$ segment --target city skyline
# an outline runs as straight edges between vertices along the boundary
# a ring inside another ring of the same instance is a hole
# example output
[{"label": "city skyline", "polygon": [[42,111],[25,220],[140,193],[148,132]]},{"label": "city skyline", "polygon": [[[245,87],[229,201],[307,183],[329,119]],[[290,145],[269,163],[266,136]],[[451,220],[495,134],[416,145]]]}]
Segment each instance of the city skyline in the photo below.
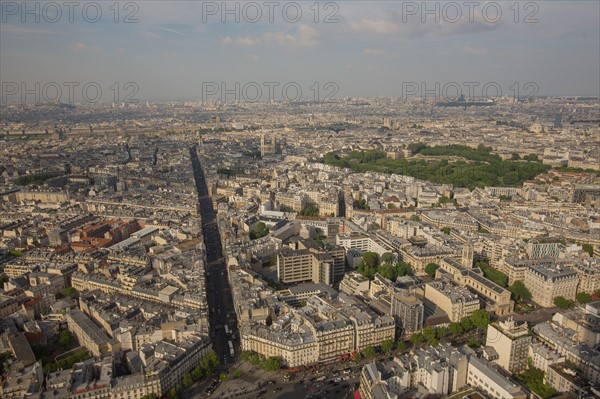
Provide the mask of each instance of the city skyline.
[{"label": "city skyline", "polygon": [[0,1],[0,397],[8,399],[444,399],[600,399],[600,31],[599,1],[171,1]]},{"label": "city skyline", "polygon": [[315,82],[322,87],[332,81],[338,86],[335,97],[405,96],[404,83],[424,84],[429,91],[436,85],[477,83],[476,97],[486,96],[479,88],[489,83],[498,83],[503,96],[512,96],[515,83],[522,89],[530,81],[537,86],[536,95],[599,95],[600,33],[597,18],[600,5],[596,2],[521,2],[518,7],[506,2],[484,2],[471,8],[458,1],[453,9],[435,1],[423,6],[418,2],[364,2],[278,3],[271,10],[259,1],[256,8],[246,8],[243,3],[191,2],[162,2],[117,3],[118,7],[100,2],[98,7],[84,3],[71,9],[59,1],[56,7],[45,6],[49,2],[38,2],[37,15],[30,13],[17,2],[2,2],[1,44],[3,55],[0,64],[3,84],[15,82],[30,88],[36,83],[97,82],[105,92],[102,101],[110,102],[109,87],[116,82],[121,85],[133,81],[137,86],[136,98],[143,101],[198,100],[204,97],[203,82],[225,83],[228,89],[238,84],[276,82],[282,86],[292,81],[302,87],[302,99],[315,97],[310,88]]}]

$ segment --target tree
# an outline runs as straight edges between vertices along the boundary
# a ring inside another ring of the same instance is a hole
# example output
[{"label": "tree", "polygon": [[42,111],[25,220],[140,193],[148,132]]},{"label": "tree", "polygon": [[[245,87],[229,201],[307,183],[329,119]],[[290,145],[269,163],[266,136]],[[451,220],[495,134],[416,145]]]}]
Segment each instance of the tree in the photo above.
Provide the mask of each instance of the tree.
[{"label": "tree", "polygon": [[567,299],[562,296],[558,296],[554,298],[554,305],[562,309],[566,309],[570,308],[573,304],[573,301]]},{"label": "tree", "polygon": [[57,341],[60,346],[66,347],[70,345],[72,339],[72,335],[67,329],[63,330],[59,333]]},{"label": "tree", "polygon": [[[536,156],[528,156],[527,160],[535,162],[523,162],[515,160],[502,160],[500,156],[492,153],[490,147],[483,147],[475,149],[461,145],[446,145],[441,146],[422,148],[419,152],[427,156],[446,156],[445,159],[426,161],[422,159],[398,159],[392,160],[385,157],[385,153],[378,151],[353,151],[342,158],[334,155],[325,155],[325,163],[332,165],[351,168],[355,172],[363,173],[369,171],[401,174],[442,184],[453,184],[458,187],[466,187],[471,188],[498,185],[511,185],[516,186],[548,170],[551,166],[542,164]],[[446,159],[450,156],[464,158],[451,163]]]},{"label": "tree", "polygon": [[450,235],[451,229],[450,227],[442,227],[441,230],[443,232],[447,235]]},{"label": "tree", "polygon": [[396,350],[399,352],[404,352],[402,351],[406,350],[407,346],[406,342],[400,339],[399,341],[398,339],[396,346]]},{"label": "tree", "polygon": [[436,334],[437,338],[441,341],[446,337],[448,333],[448,329],[445,327],[444,326],[436,328]]},{"label": "tree", "polygon": [[586,304],[590,302],[591,300],[591,295],[587,293],[583,292],[581,292],[577,294],[576,297],[577,302],[581,303],[582,304]]},{"label": "tree", "polygon": [[377,253],[368,251],[363,254],[363,260],[366,266],[373,268],[378,266],[379,262],[379,257]]},{"label": "tree", "polygon": [[190,375],[189,373],[185,375],[182,382],[183,382],[183,384],[186,388],[191,386],[193,383],[194,382],[192,378],[191,373]]},{"label": "tree", "polygon": [[[426,144],[422,143],[412,143],[408,145],[408,147],[412,154],[416,154],[425,149],[429,147]],[[414,127],[417,128],[416,124],[413,124]]]},{"label": "tree", "polygon": [[233,372],[233,374],[234,378],[238,378],[242,376],[243,375],[243,371],[240,369],[235,369]]},{"label": "tree", "polygon": [[374,252],[365,252],[361,261],[358,266],[358,271],[364,276],[370,279],[373,279],[375,274],[378,270],[379,260],[379,255]]},{"label": "tree", "polygon": [[320,228],[316,228],[315,231],[315,236],[314,238],[316,242],[322,245],[323,241],[323,240],[325,237],[325,236],[322,229]]},{"label": "tree", "polygon": [[222,382],[226,381],[228,378],[229,377],[227,373],[221,373],[219,376],[219,380]]},{"label": "tree", "polygon": [[545,399],[553,397],[558,393],[555,389],[544,383],[544,371],[541,370],[534,367],[529,367],[528,369],[519,374],[515,375],[516,379],[520,381],[526,385],[529,389],[537,394],[541,398]]},{"label": "tree", "polygon": [[305,216],[309,216],[314,217],[319,216],[319,207],[315,204],[307,204],[299,213],[299,215]]},{"label": "tree", "polygon": [[203,360],[207,362],[208,367],[212,369],[216,369],[220,364],[220,362],[219,358],[217,354],[214,350],[211,350]]},{"label": "tree", "polygon": [[430,342],[436,338],[436,335],[435,330],[433,327],[429,326],[430,327],[425,327],[422,331],[423,338],[427,341]]},{"label": "tree", "polygon": [[167,395],[169,398],[170,399],[177,399],[179,396],[179,394],[176,388],[174,387],[168,391]]},{"label": "tree", "polygon": [[397,276],[401,276],[412,275],[413,273],[411,266],[407,263],[403,261],[399,261],[396,265]]},{"label": "tree", "polygon": [[409,339],[410,342],[414,344],[418,344],[424,341],[424,337],[422,333],[421,332],[417,332],[412,335],[411,336]]},{"label": "tree", "polygon": [[261,238],[269,234],[269,230],[264,222],[258,222],[254,230],[250,232],[250,239],[252,240],[256,239]]},{"label": "tree", "polygon": [[528,154],[530,155],[525,155],[523,158],[524,160],[532,162],[541,162],[536,154]]},{"label": "tree", "polygon": [[508,289],[512,294],[513,299],[518,302],[528,301],[531,300],[532,296],[531,292],[527,288],[522,281],[518,280],[511,285]]},{"label": "tree", "polygon": [[595,296],[600,297],[600,289],[597,289],[594,293]]},{"label": "tree", "polygon": [[14,257],[19,257],[23,256],[23,251],[21,250],[16,249],[8,251],[8,254]]},{"label": "tree", "polygon": [[268,357],[261,362],[261,365],[265,370],[270,371],[277,371],[281,369],[282,363],[280,358],[278,357]]},{"label": "tree", "polygon": [[378,271],[382,276],[392,281],[395,281],[397,277],[397,270],[395,266],[390,264],[383,264],[379,266]]},{"label": "tree", "polygon": [[260,362],[260,355],[255,352],[251,351],[247,351],[245,350],[241,352],[241,360],[249,362],[257,366]]},{"label": "tree", "polygon": [[387,252],[381,255],[381,263],[384,264],[391,264],[393,261],[394,257],[392,253],[388,252]]},{"label": "tree", "polygon": [[458,322],[451,322],[448,328],[451,334],[455,336],[458,336],[462,334],[463,330],[461,324]]},{"label": "tree", "polygon": [[381,342],[381,348],[384,353],[388,354],[392,352],[394,347],[394,341],[392,340],[385,340]]},{"label": "tree", "polygon": [[511,155],[511,160],[516,161],[514,160],[519,160],[521,159],[519,154],[514,152]]},{"label": "tree", "polygon": [[434,278],[436,273],[436,270],[440,267],[438,264],[434,263],[430,263],[425,266],[425,271],[430,277]]},{"label": "tree", "polygon": [[362,360],[362,355],[358,351],[353,353],[353,360],[358,363],[359,362]]},{"label": "tree", "polygon": [[370,209],[366,200],[364,199],[360,199],[360,200],[355,202],[354,205],[357,209],[368,210]]},{"label": "tree", "polygon": [[191,375],[193,380],[196,381],[197,381],[204,377],[205,370],[200,366],[197,366],[192,370]]},{"label": "tree", "polygon": [[502,287],[506,287],[508,282],[508,276],[504,273],[490,266],[488,261],[477,261],[474,266],[482,270],[485,277],[498,285]]},{"label": "tree", "polygon": [[592,255],[593,257],[594,253],[593,245],[585,243],[587,244],[582,244],[582,247],[583,251],[587,252],[591,257]]},{"label": "tree", "polygon": [[359,273],[360,273],[364,276],[372,280],[377,270],[375,267],[369,267],[369,266],[365,264],[364,260],[361,260],[358,265],[357,269]]},{"label": "tree", "polygon": [[478,330],[482,330],[486,328],[487,328],[488,325],[490,320],[490,316],[489,312],[484,309],[478,309],[471,315],[471,319],[473,323],[473,324]]},{"label": "tree", "polygon": [[463,331],[463,332],[467,332],[471,330],[473,327],[473,323],[470,317],[465,317],[461,319],[460,324]]},{"label": "tree", "polygon": [[66,287],[61,291],[62,297],[65,297],[78,298],[79,294],[79,293],[76,288],[70,287]]},{"label": "tree", "polygon": [[374,358],[377,354],[377,353],[374,347],[370,346],[366,346],[368,347],[364,348],[363,352],[366,358],[370,360]]}]

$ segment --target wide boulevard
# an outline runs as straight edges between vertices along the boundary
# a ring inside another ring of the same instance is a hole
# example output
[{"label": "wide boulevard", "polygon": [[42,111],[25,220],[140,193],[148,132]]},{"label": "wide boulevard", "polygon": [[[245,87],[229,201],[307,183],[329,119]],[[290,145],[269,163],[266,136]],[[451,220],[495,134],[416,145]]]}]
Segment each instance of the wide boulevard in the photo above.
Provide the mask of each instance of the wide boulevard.
[{"label": "wide boulevard", "polygon": [[[199,201],[198,210],[202,220],[203,236],[207,254],[207,274],[206,281],[210,323],[213,346],[220,358],[222,364],[226,370],[227,365],[233,363],[235,355],[239,355],[238,350],[239,335],[237,331],[237,327],[230,287],[215,212],[212,205],[212,200],[209,195],[205,178],[195,146],[190,148],[190,154]],[[232,358],[228,341],[232,341],[236,353]],[[228,334],[224,327],[228,326]]]}]

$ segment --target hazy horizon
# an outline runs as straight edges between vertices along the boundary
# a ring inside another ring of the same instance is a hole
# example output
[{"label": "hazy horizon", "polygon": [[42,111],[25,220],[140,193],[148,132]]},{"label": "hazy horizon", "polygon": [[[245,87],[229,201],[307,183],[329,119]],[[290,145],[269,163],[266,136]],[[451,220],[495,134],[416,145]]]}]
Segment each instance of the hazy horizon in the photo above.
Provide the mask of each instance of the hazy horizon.
[{"label": "hazy horizon", "polygon": [[[472,97],[487,97],[481,90],[486,85],[499,87],[503,97],[512,97],[517,90],[520,96],[600,96],[600,30],[599,23],[600,3],[596,1],[556,1],[520,2],[518,8],[511,2],[482,2],[471,10],[466,2],[426,2],[404,2],[398,1],[278,2],[271,10],[266,2],[207,2],[196,1],[81,2],[72,9],[64,2],[29,2],[31,9],[22,9],[21,2],[2,1],[0,30],[2,99],[21,99],[12,84],[39,92],[46,84],[57,83],[63,91],[63,103],[68,92],[67,83],[77,83],[74,89],[75,100],[86,83],[96,83],[102,90],[101,102],[122,101],[128,94],[141,101],[189,101],[220,98],[221,89],[207,97],[206,84],[225,84],[231,98],[268,100],[268,85],[277,82],[272,88],[275,100],[282,98],[282,87],[289,87],[288,97],[294,97],[299,86],[302,99],[334,97],[407,97],[405,85],[426,85],[410,97],[454,97],[452,86],[458,85],[468,98],[468,84],[476,83]],[[42,94],[53,99],[54,87]],[[441,92],[443,86],[450,86],[450,92]],[[233,94],[235,81],[241,87]],[[246,84],[248,91],[240,93]],[[302,15],[296,22],[299,9]],[[433,86],[438,81],[440,90]]]}]

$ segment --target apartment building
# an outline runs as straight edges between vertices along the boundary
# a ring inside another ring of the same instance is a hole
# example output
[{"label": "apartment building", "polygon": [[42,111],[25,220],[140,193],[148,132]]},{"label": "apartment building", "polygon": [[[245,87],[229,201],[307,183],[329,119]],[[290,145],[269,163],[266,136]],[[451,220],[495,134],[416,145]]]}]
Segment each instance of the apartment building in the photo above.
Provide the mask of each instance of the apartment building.
[{"label": "apartment building", "polygon": [[469,316],[481,307],[480,298],[475,294],[449,279],[443,279],[430,282],[425,285],[425,290],[424,297],[430,301],[446,313],[452,322],[458,322],[463,318]]},{"label": "apartment building", "polygon": [[289,367],[297,367],[302,365],[318,363],[319,357],[318,343],[315,339],[315,333],[310,327],[291,315],[286,315],[276,322],[277,327],[272,329],[262,324],[254,324],[243,326],[240,332],[242,350],[252,351],[268,357],[273,356],[280,357],[285,365]]},{"label": "apartment building", "polygon": [[391,296],[391,315],[395,318],[398,329],[402,331],[402,335],[405,336],[411,335],[423,328],[424,316],[424,303],[415,296],[407,294],[406,292],[396,291]]},{"label": "apartment building", "polygon": [[555,238],[547,237],[545,238],[537,238],[529,240],[526,247],[526,253],[530,259],[534,259],[546,257],[558,257],[560,253],[564,248],[564,244],[562,242],[560,238]]},{"label": "apartment building", "polygon": [[467,357],[449,345],[437,345],[439,346],[421,349],[400,356],[386,364],[372,362],[364,366],[361,372],[359,389],[361,397],[373,399],[388,398],[395,398],[413,388],[421,387],[431,394],[446,395],[458,390],[465,386],[468,365]]},{"label": "apartment building", "polygon": [[[473,387],[480,389],[491,398],[496,399],[525,399],[529,396],[521,390],[521,388],[490,367],[482,360],[478,358],[473,354],[469,355],[469,363],[466,382]],[[464,347],[462,349],[467,350]]]},{"label": "apartment building", "polygon": [[16,299],[12,297],[0,294],[0,319],[3,319],[14,313],[18,311],[19,305]]},{"label": "apartment building", "polygon": [[514,304],[511,300],[511,293],[502,287],[484,277],[480,269],[463,266],[469,262],[460,263],[456,260],[452,258],[444,258],[440,263],[441,270],[450,274],[458,284],[469,287],[473,291],[485,300],[486,304],[486,309],[500,315],[508,314],[513,311]]},{"label": "apartment building", "polygon": [[595,301],[585,305],[585,307],[575,307],[571,309],[559,311],[552,318],[553,323],[561,327],[576,333],[571,337],[577,342],[586,344],[588,347],[593,348],[600,344],[600,301]]},{"label": "apartment building", "polygon": [[554,297],[561,296],[570,300],[574,300],[576,295],[579,278],[576,272],[569,268],[557,265],[548,267],[543,267],[539,265],[529,265],[525,272],[524,284],[532,294],[532,300],[541,306],[546,307],[554,307]]},{"label": "apartment building", "polygon": [[288,244],[283,246],[280,252],[277,256],[277,267],[278,279],[285,284],[304,282],[311,281],[315,283],[324,283],[330,285],[334,285],[342,279],[345,267],[345,252],[344,248],[337,246],[333,246],[325,248],[320,247],[311,239],[307,239],[293,238]]},{"label": "apartment building", "polygon": [[355,351],[360,351],[369,346],[376,346],[385,340],[393,340],[395,336],[395,324],[393,318],[386,316],[379,316],[365,306],[358,303],[351,297],[341,294],[341,301],[331,301],[315,296],[311,297],[302,309],[287,308],[287,314],[281,315],[271,326],[260,323],[245,323],[240,331],[242,350],[254,351],[265,356],[280,356],[286,366],[291,367],[335,360],[342,356],[346,356]]},{"label": "apartment building", "polygon": [[384,253],[391,252],[391,248],[375,236],[352,232],[354,233],[348,233],[336,235],[336,244],[345,248],[346,250],[355,249],[365,252],[367,251],[376,253],[381,256]]},{"label": "apartment building", "polygon": [[488,325],[486,339],[486,345],[495,349],[498,354],[497,364],[512,373],[518,373],[526,368],[529,348],[531,341],[531,336],[529,333],[527,322],[517,323],[512,318]]},{"label": "apartment building", "polygon": [[368,295],[370,285],[370,281],[368,278],[357,272],[353,271],[345,274],[340,284],[339,288],[340,292],[343,292],[349,295]]},{"label": "apartment building", "polygon": [[119,343],[110,337],[87,316],[82,311],[75,309],[66,314],[66,318],[69,331],[77,337],[79,343],[87,348],[93,356],[99,356],[102,354],[119,350]]},{"label": "apartment building", "polygon": [[480,391],[485,392],[488,397],[496,399],[526,399],[527,395],[522,390],[484,361],[478,358],[475,353],[469,347],[453,348],[449,344],[421,349],[405,354],[385,363],[373,362],[364,366],[361,372],[359,392],[362,398],[375,399],[388,399],[414,395],[414,391],[408,391],[417,387],[433,395],[446,396],[461,389],[468,384]]},{"label": "apartment building", "polygon": [[589,258],[591,259],[586,259],[579,262],[574,262],[571,267],[579,275],[579,284],[577,290],[577,292],[593,293],[600,289],[600,260],[597,258]]},{"label": "apartment building", "polygon": [[585,343],[580,343],[573,339],[572,331],[561,326],[554,322],[536,324],[532,329],[542,343],[549,348],[555,351],[560,355],[564,356],[566,360],[578,367],[582,375],[586,377],[591,383],[600,383],[600,351],[589,347]]}]

